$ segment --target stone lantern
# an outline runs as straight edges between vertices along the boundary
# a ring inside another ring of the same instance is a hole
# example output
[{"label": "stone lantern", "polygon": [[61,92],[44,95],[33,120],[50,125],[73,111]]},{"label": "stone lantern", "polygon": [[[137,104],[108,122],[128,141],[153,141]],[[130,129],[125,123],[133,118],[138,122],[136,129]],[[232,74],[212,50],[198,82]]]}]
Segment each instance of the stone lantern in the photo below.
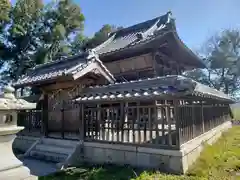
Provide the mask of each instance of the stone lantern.
[{"label": "stone lantern", "polygon": [[18,180],[33,179],[30,174],[30,170],[26,167],[25,167],[21,161],[17,159],[13,153],[12,144],[18,132],[25,128],[17,126],[17,111],[19,110],[36,109],[36,103],[30,103],[22,99],[16,99],[14,95],[14,87],[6,86],[3,93],[0,97],[0,180]]}]

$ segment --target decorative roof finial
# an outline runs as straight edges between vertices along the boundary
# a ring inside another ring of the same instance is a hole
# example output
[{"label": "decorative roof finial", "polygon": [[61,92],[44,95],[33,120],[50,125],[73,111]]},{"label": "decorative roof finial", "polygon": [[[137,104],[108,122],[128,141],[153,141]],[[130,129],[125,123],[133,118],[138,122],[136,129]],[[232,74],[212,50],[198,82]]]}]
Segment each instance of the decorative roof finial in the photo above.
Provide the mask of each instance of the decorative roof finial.
[{"label": "decorative roof finial", "polygon": [[88,52],[87,60],[88,59],[96,58],[98,56],[95,50],[96,49],[89,49]]},{"label": "decorative roof finial", "polygon": [[140,40],[141,40],[145,38],[145,34],[141,32],[137,33],[136,35],[139,41]]}]

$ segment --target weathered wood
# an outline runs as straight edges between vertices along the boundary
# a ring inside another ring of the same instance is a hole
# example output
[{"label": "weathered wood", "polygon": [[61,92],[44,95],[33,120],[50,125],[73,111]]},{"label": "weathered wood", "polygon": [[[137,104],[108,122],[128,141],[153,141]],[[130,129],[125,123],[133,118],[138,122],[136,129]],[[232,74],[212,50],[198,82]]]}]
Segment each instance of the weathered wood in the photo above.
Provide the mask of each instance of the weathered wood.
[{"label": "weathered wood", "polygon": [[137,106],[136,110],[137,108],[137,113],[136,117],[138,132],[138,140],[137,138],[138,143],[141,143],[141,136],[140,123],[141,123],[140,120],[140,112],[139,105],[140,107],[140,102],[137,102]]},{"label": "weathered wood", "polygon": [[144,70],[152,67],[152,62],[153,62],[150,54],[144,54],[146,55],[142,55],[135,57],[124,59],[119,60],[117,61],[109,62],[105,63],[105,65],[115,76],[116,74],[120,75],[121,73],[132,72],[139,70]]},{"label": "weathered wood", "polygon": [[48,109],[49,111],[48,104],[48,94],[44,94],[43,105],[43,116],[44,130],[45,136],[48,136],[48,120],[49,122],[48,116],[49,118],[48,113]]},{"label": "weathered wood", "polygon": [[150,143],[152,143],[152,129],[153,131],[152,124],[152,115],[151,110],[153,109],[149,107],[148,110],[148,118],[149,124],[150,138],[151,138]]},{"label": "weathered wood", "polygon": [[173,100],[174,112],[173,117],[175,121],[176,125],[176,147],[179,148],[180,148],[181,140],[181,131],[180,127],[181,123],[180,120],[181,120],[179,116],[180,116],[179,109],[179,104],[180,104],[179,100]]},{"label": "weathered wood", "polygon": [[[128,102],[126,102],[125,105],[125,116],[124,121],[127,126],[127,142],[129,142],[130,135],[129,131],[130,129],[129,126],[130,128],[130,123],[128,117],[129,110],[128,107],[129,109]],[[126,128],[125,129],[126,131]]]},{"label": "weathered wood", "polygon": [[64,108],[62,108],[61,111],[61,135],[63,139],[64,137],[64,120],[65,122],[64,113]]},{"label": "weathered wood", "polygon": [[168,133],[167,131],[168,135],[167,133],[168,139],[168,145],[171,146],[172,146],[172,138],[171,125],[170,110],[170,108],[168,104],[167,103],[165,108],[166,114],[166,119],[168,126]]},{"label": "weathered wood", "polygon": [[[161,114],[162,123],[161,126],[162,124],[161,130],[162,128],[162,132],[161,132],[163,137],[164,135],[165,137],[165,125],[166,117],[165,119],[166,115],[165,107],[161,107],[161,112],[160,110]],[[161,144],[166,144],[165,139],[166,138],[162,138],[162,140]]]}]

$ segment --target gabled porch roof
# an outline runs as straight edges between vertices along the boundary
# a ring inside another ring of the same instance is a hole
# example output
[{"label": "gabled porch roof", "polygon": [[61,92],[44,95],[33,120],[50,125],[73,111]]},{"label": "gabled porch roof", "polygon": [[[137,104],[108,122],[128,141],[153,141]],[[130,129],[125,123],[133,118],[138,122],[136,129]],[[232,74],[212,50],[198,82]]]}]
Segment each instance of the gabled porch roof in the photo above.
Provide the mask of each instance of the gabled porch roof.
[{"label": "gabled porch roof", "polygon": [[97,86],[84,89],[80,97],[76,97],[75,101],[80,102],[108,101],[120,100],[133,99],[140,99],[158,97],[171,97],[173,96],[179,98],[193,97],[196,96],[204,98],[209,98],[223,101],[229,103],[235,102],[227,95],[222,92],[204,85],[184,76],[170,75],[171,76],[166,76],[148,79],[128,82],[120,83],[116,83],[111,85],[101,86]]},{"label": "gabled porch roof", "polygon": [[98,56],[90,52],[88,53],[84,53],[81,55],[74,56],[70,58],[51,62],[37,66],[30,70],[25,76],[21,77],[18,81],[13,84],[16,87],[25,86],[29,85],[29,86],[43,83],[50,80],[54,80],[61,77],[68,77],[72,80],[73,80],[77,79],[90,72],[92,72],[96,71],[106,78],[112,84],[115,80],[114,76],[110,73],[110,72],[103,64],[99,59]]}]

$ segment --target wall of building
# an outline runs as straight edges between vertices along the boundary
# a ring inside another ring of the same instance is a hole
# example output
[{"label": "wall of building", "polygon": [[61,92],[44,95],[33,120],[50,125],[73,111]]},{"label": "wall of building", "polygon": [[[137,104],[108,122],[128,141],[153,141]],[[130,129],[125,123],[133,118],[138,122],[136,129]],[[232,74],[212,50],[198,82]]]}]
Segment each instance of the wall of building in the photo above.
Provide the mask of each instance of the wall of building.
[{"label": "wall of building", "polygon": [[141,78],[146,78],[150,76],[152,77],[154,73],[154,65],[153,58],[151,53],[147,54],[146,54],[134,57],[123,59],[115,61],[109,62],[104,63],[104,64],[109,70],[117,79],[121,77],[121,76],[129,80]]}]

